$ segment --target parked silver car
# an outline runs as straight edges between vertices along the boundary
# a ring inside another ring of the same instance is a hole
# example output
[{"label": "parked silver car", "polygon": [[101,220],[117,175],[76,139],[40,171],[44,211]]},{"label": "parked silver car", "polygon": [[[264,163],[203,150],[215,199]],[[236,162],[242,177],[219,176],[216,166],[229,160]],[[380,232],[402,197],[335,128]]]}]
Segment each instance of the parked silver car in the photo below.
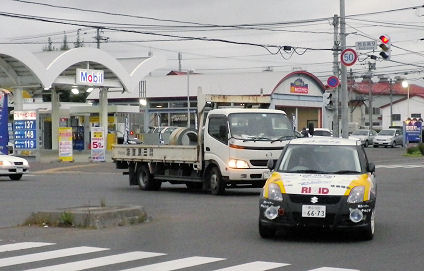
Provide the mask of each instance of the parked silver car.
[{"label": "parked silver car", "polygon": [[375,148],[381,146],[388,147],[386,146],[394,147],[397,145],[403,145],[403,136],[401,131],[400,130],[391,128],[391,129],[382,129],[374,139],[373,145]]},{"label": "parked silver car", "polygon": [[359,129],[355,131],[349,136],[349,139],[354,139],[361,140],[361,142],[364,147],[368,147],[369,145],[373,145],[374,139],[377,134],[378,133],[374,130],[366,129]]}]

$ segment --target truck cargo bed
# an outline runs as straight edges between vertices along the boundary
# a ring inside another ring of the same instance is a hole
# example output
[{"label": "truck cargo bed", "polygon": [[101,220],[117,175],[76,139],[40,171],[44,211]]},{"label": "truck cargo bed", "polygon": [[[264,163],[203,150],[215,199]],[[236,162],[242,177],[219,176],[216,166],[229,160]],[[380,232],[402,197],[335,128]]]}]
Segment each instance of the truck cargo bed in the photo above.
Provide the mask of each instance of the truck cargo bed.
[{"label": "truck cargo bed", "polygon": [[146,145],[142,144],[138,145],[122,144],[114,145],[112,151],[112,159],[115,161],[123,161],[146,162],[154,162],[177,163],[193,163],[197,162],[197,146],[193,145],[188,146],[184,145]]}]

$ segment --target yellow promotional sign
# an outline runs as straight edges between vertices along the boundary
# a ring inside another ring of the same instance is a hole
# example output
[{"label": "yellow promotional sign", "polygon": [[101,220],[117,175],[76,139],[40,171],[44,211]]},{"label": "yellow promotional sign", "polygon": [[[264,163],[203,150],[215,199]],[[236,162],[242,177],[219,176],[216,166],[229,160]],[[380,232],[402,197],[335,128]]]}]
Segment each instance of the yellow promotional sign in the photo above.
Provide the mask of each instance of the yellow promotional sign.
[{"label": "yellow promotional sign", "polygon": [[59,146],[59,160],[62,161],[73,161],[73,151],[72,132],[72,128],[70,127],[60,127],[58,132]]}]

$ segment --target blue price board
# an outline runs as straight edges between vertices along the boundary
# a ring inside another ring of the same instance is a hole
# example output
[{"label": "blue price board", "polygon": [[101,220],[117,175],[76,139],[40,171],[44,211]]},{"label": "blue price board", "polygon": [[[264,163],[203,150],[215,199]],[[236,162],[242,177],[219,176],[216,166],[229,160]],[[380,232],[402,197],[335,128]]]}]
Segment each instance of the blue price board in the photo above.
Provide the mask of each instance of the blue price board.
[{"label": "blue price board", "polygon": [[36,120],[15,120],[14,123],[14,130],[35,130],[36,128]]},{"label": "blue price board", "polygon": [[19,139],[15,139],[15,148],[18,149],[36,149],[36,140],[32,140],[28,139],[23,140]]},{"label": "blue price board", "polygon": [[14,133],[14,138],[17,139],[36,139],[36,130],[15,130]]},{"label": "blue price board", "polygon": [[34,111],[14,111],[13,133],[14,139],[15,149],[26,150],[33,150],[37,148],[37,113]]}]

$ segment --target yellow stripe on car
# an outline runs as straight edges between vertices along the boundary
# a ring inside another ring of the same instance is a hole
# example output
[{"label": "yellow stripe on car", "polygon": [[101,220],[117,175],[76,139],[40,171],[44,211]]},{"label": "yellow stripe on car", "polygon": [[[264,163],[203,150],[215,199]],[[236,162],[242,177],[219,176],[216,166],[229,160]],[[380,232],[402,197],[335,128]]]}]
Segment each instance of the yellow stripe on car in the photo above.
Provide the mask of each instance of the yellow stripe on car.
[{"label": "yellow stripe on car", "polygon": [[370,192],[372,184],[373,183],[369,180],[370,176],[367,174],[361,174],[358,179],[352,181],[349,185],[344,195],[348,197],[350,193],[353,188],[357,186],[363,186],[365,187],[364,198],[363,200],[366,201],[370,199]]},{"label": "yellow stripe on car", "polygon": [[285,194],[286,192],[283,181],[280,174],[277,172],[273,172],[271,176],[268,179],[264,187],[264,197],[267,198],[268,198],[268,185],[271,183],[276,183],[280,188],[282,194]]}]

